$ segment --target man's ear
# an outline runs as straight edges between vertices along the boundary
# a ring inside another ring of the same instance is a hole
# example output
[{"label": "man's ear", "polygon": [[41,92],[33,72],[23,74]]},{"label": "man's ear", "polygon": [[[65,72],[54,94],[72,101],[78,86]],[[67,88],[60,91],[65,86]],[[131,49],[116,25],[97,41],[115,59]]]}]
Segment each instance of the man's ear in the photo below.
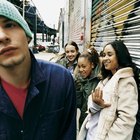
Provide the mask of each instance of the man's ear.
[{"label": "man's ear", "polygon": [[30,43],[31,39],[30,37],[27,37],[28,45]]}]

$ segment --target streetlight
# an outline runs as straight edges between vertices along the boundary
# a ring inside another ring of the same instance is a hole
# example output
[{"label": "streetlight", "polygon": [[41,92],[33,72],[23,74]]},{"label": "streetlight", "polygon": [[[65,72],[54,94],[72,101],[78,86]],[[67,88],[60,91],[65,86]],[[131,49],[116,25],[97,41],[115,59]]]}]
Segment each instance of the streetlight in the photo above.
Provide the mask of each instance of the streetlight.
[{"label": "streetlight", "polygon": [[19,0],[22,1],[22,15],[24,19],[25,17],[25,0]]}]

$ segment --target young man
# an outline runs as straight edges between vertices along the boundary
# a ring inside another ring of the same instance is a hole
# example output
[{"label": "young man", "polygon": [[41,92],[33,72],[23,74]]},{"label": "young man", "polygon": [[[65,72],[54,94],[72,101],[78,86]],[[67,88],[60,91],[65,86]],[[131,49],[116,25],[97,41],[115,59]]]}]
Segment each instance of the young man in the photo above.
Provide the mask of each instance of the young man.
[{"label": "young man", "polygon": [[56,64],[52,64],[49,62],[38,60],[37,61],[29,49],[28,44],[32,38],[32,34],[27,24],[13,4],[5,0],[0,0],[0,84],[0,140],[8,139],[9,140],[63,140],[76,140],[76,112],[75,89],[73,79],[69,71]]}]

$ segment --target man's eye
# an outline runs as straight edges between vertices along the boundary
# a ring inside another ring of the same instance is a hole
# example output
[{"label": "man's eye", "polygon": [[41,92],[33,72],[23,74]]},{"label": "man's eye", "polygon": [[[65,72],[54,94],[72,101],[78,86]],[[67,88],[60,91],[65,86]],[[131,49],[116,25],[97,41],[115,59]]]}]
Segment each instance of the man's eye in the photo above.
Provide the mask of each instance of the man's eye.
[{"label": "man's eye", "polygon": [[12,23],[8,23],[4,26],[7,28],[11,28],[16,26],[16,24]]}]

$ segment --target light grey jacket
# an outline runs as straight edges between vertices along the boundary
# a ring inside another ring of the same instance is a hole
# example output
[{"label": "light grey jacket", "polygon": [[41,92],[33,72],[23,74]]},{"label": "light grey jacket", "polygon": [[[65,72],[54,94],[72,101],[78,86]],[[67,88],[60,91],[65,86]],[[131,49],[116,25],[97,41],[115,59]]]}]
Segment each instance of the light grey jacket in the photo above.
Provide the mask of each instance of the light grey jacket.
[{"label": "light grey jacket", "polygon": [[[111,107],[105,108],[101,110],[97,129],[96,135],[94,140],[131,140],[135,123],[136,123],[136,115],[138,108],[138,95],[137,86],[135,81],[133,77],[133,73],[132,69],[128,67],[129,68],[123,68],[119,70],[113,75],[111,79],[108,80],[107,77],[104,81],[100,81],[97,87],[100,87],[103,91],[103,97],[106,102],[111,103]],[[88,120],[88,115],[82,126],[78,136],[78,140],[85,140],[86,135],[87,131],[85,127],[86,124]],[[91,116],[94,117],[94,116],[95,115]]]}]

